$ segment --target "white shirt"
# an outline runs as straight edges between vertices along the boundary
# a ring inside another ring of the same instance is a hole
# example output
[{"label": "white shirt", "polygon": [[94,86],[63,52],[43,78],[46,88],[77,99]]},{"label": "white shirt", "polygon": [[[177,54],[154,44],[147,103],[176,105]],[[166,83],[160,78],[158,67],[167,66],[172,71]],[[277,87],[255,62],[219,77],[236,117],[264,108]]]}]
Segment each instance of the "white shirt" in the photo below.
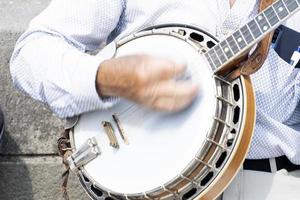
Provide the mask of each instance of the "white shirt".
[{"label": "white shirt", "polygon": [[[86,54],[85,51],[93,51],[115,39],[121,38],[137,30],[158,24],[173,23],[185,23],[197,26],[207,31],[221,39],[232,32],[256,14],[258,5],[256,0],[237,0],[234,6],[230,9],[228,0],[190,0],[186,1],[178,0],[53,0],[47,9],[31,21],[29,28],[19,39],[11,60],[11,72],[15,85],[20,89],[39,101],[45,102],[58,116],[63,117],[71,116],[94,110],[106,108],[113,105],[114,101],[109,99],[103,100],[99,98],[95,88],[95,80],[97,71],[100,64],[106,57],[101,55],[97,57]],[[252,76],[254,87],[256,92],[257,120],[254,136],[248,158],[266,158],[287,155],[292,162],[300,164],[300,125],[300,107],[299,103],[300,95],[300,80],[299,69],[292,69],[290,65],[286,63],[271,49],[267,60],[262,68]],[[300,32],[299,15],[297,14],[288,20],[286,24]]]}]

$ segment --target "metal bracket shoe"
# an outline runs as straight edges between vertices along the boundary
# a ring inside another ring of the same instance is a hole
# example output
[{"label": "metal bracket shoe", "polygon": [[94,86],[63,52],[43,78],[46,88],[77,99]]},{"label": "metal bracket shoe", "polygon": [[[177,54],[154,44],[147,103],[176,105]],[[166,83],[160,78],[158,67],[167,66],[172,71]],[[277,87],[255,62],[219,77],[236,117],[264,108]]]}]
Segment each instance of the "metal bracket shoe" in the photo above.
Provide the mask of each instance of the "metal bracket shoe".
[{"label": "metal bracket shoe", "polygon": [[70,168],[73,172],[77,173],[81,167],[85,165],[93,160],[99,155],[101,154],[101,151],[99,147],[95,138],[90,138],[79,148],[70,156],[67,159]]}]

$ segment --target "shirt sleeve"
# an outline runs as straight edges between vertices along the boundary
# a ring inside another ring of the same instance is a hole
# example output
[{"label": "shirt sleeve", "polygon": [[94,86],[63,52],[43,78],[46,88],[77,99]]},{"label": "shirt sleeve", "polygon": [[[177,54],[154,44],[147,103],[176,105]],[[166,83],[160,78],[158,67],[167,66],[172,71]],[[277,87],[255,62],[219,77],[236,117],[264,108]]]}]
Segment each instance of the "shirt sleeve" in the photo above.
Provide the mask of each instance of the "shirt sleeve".
[{"label": "shirt sleeve", "polygon": [[39,15],[32,20],[28,29],[18,40],[10,62],[11,75],[14,83],[17,88],[34,98],[47,104],[51,109],[55,113],[60,117],[71,117],[82,113],[99,109],[104,109],[113,105],[114,99],[109,99],[102,100],[97,93],[95,82],[98,68],[102,61],[109,58],[101,55],[101,51],[97,56],[90,55],[84,52],[95,50],[105,43],[110,34],[114,31],[118,25],[124,8],[122,0],[53,0],[47,8]]}]

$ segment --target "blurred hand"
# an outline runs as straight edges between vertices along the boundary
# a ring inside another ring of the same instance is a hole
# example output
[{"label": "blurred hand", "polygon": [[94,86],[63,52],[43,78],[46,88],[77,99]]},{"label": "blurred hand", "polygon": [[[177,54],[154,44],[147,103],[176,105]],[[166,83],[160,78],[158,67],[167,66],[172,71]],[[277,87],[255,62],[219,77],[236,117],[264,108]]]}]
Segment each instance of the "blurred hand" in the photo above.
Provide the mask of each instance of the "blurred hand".
[{"label": "blurred hand", "polygon": [[169,60],[143,55],[135,55],[131,56],[128,56],[116,58],[104,61],[100,66],[97,74],[96,85],[98,94],[102,97],[109,96],[117,96],[122,97],[140,104],[157,110],[174,112],[182,110],[192,103],[193,99],[197,96],[198,90],[198,86],[188,81],[176,81],[175,78],[181,75],[185,72],[185,66],[177,64]]}]

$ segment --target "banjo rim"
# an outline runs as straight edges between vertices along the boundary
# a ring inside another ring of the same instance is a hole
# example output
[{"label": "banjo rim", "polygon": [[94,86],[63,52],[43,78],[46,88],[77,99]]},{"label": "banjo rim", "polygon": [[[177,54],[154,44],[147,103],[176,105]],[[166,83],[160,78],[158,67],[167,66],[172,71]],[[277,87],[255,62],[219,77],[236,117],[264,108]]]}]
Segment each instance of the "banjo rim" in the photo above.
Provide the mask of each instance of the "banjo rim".
[{"label": "banjo rim", "polygon": [[250,76],[241,75],[240,78],[243,83],[244,91],[245,93],[244,98],[246,114],[245,115],[245,121],[244,119],[240,133],[243,134],[239,137],[239,141],[237,141],[236,147],[232,153],[233,154],[228,161],[229,164],[227,168],[222,171],[216,178],[213,182],[216,184],[210,184],[205,192],[201,193],[195,198],[201,200],[209,200],[217,198],[226,188],[231,182],[235,176],[238,172],[243,163],[244,159],[245,159],[250,147],[251,141],[253,135],[256,116],[255,111],[255,96]]},{"label": "banjo rim", "polygon": [[[245,104],[247,112],[246,113],[245,119],[242,125],[241,131],[241,135],[237,141],[235,150],[232,152],[233,154],[228,162],[228,167],[226,168],[213,180],[214,184],[210,184],[204,191],[204,192],[199,194],[195,199],[208,200],[214,199],[218,197],[225,189],[227,187],[238,172],[248,152],[253,134],[256,115],[255,114],[255,97],[253,88],[251,82],[250,76],[245,76],[243,75],[239,77],[241,81],[244,88],[245,95],[244,96],[246,104]],[[73,147],[75,146],[74,137],[74,128],[69,129],[69,133],[71,145]],[[80,173],[83,175],[90,178],[90,176],[83,168]],[[85,189],[85,191],[90,197],[91,195],[88,189]],[[81,184],[85,187],[81,179],[83,179],[78,174]]]},{"label": "banjo rim", "polygon": [[[245,115],[240,128],[239,135],[238,139],[235,144],[235,147],[231,153],[232,154],[227,161],[226,165],[211,182],[199,195],[193,198],[198,199],[213,199],[217,197],[226,187],[234,177],[240,167],[242,163],[245,158],[250,146],[251,139],[253,134],[255,119],[255,102],[254,93],[249,76],[240,76],[239,78],[242,84],[240,85],[242,86],[244,95],[243,94],[244,107]],[[217,42],[215,38],[208,33],[198,28],[192,26],[188,26],[184,25],[184,27],[194,29],[208,35]],[[71,146],[75,148],[74,135],[74,127],[70,131],[70,136]],[[84,168],[82,168],[80,173],[87,177],[92,177],[88,175]],[[161,194],[162,196],[159,195],[158,198],[164,197],[166,195]],[[174,24],[170,26],[179,26],[178,24]],[[91,194],[89,194],[89,190],[85,191],[91,196]],[[160,27],[167,27],[165,25]]]}]

